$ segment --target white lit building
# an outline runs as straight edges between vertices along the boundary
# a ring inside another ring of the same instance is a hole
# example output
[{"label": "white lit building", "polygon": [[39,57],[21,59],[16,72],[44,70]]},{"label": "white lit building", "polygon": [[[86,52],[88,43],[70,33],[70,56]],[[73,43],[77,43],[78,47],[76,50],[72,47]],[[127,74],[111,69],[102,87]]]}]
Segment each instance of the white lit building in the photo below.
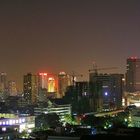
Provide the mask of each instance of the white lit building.
[{"label": "white lit building", "polygon": [[63,121],[63,117],[67,114],[71,114],[71,105],[69,104],[67,105],[57,105],[57,107],[48,107],[44,108],[38,107],[34,108],[34,112],[36,116],[43,114],[41,113],[47,114],[56,113]]},{"label": "white lit building", "polygon": [[17,130],[19,132],[32,130],[35,126],[35,116],[18,117],[17,116],[13,118],[1,118],[0,121],[0,129],[5,131],[9,128],[15,130]]}]

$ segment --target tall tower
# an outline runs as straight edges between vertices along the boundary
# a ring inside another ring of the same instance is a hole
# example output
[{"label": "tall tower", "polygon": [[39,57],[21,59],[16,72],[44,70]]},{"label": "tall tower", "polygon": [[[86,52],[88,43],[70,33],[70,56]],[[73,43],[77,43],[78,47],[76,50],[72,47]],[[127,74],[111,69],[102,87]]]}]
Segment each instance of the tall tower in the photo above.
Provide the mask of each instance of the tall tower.
[{"label": "tall tower", "polygon": [[12,96],[17,96],[17,92],[16,83],[15,81],[9,81],[8,84],[8,91],[11,97]]},{"label": "tall tower", "polygon": [[38,76],[38,95],[37,100],[41,102],[46,101],[47,94],[48,84],[48,77],[47,73],[39,73]]},{"label": "tall tower", "polygon": [[126,91],[129,92],[133,92],[140,91],[140,59],[136,57],[131,57],[127,59],[127,64],[126,79]]},{"label": "tall tower", "polygon": [[7,87],[7,74],[5,72],[1,72],[0,75],[0,88],[1,92],[5,92]]},{"label": "tall tower", "polygon": [[58,92],[59,98],[63,98],[61,97],[65,96],[65,94],[67,87],[71,85],[71,77],[64,72],[60,72],[58,76]]},{"label": "tall tower", "polygon": [[47,89],[47,73],[39,73],[38,76],[38,83],[39,85],[38,86],[43,89]]},{"label": "tall tower", "polygon": [[24,86],[23,84],[24,97],[28,104],[32,104],[36,103],[37,99],[38,87],[37,82],[38,84],[37,76],[30,73],[26,74],[28,75],[24,75],[23,82]]},{"label": "tall tower", "polygon": [[2,99],[2,100],[7,98],[9,96],[7,90],[7,73],[3,72],[1,72],[0,75],[0,99]]},{"label": "tall tower", "polygon": [[48,80],[48,92],[51,93],[55,93],[56,91],[56,83],[54,77],[49,77]]}]

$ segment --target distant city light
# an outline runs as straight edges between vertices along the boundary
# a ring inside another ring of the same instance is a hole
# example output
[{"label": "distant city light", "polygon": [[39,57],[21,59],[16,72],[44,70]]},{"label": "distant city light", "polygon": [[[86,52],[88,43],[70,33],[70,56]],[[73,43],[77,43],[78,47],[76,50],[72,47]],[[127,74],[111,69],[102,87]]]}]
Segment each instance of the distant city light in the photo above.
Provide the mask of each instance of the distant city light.
[{"label": "distant city light", "polygon": [[12,125],[12,120],[9,120],[9,125]]},{"label": "distant city light", "polygon": [[135,56],[134,57],[130,57],[130,59],[134,60],[138,58]]},{"label": "distant city light", "polygon": [[23,117],[22,122],[25,122],[25,119]]},{"label": "distant city light", "polygon": [[47,76],[47,73],[39,73],[40,76]]},{"label": "distant city light", "polygon": [[62,71],[58,74],[61,75],[65,75],[67,74],[63,71]]},{"label": "distant city light", "polygon": [[10,124],[8,123],[10,122],[6,121],[6,125]]},{"label": "distant city light", "polygon": [[122,81],[125,81],[125,78],[122,78]]},{"label": "distant city light", "polygon": [[54,78],[53,77],[49,77],[48,80],[54,80]]},{"label": "distant city light", "polygon": [[3,126],[2,131],[6,131],[6,127],[4,127]]},{"label": "distant city light", "polygon": [[107,94],[109,93],[105,92],[105,96],[109,95]]}]

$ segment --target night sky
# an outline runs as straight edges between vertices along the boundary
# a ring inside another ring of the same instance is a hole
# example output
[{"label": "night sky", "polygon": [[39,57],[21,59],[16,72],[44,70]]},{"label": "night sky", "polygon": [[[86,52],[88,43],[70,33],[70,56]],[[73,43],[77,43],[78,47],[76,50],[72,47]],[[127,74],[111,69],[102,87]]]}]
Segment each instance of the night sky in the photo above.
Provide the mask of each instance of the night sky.
[{"label": "night sky", "polygon": [[0,2],[0,72],[6,72],[10,80],[15,80],[21,86],[23,75],[29,72],[37,73],[38,72],[58,73],[60,71],[65,71],[70,74],[73,70],[76,73],[84,75],[83,79],[88,79],[88,69],[92,68],[92,63],[95,61],[98,67],[120,67],[113,72],[125,73],[127,56],[136,56],[140,57],[140,0],[109,0],[49,0],[5,0]]}]

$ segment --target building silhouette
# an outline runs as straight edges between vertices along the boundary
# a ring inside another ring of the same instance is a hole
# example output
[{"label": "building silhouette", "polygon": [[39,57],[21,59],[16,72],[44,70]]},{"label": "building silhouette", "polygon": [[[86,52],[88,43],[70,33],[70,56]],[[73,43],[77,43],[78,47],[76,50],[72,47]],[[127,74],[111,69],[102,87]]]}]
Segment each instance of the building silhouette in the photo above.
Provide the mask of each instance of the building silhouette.
[{"label": "building silhouette", "polygon": [[14,81],[8,81],[8,91],[10,96],[17,96],[17,89],[16,82]]},{"label": "building silhouette", "polygon": [[8,96],[7,85],[7,73],[3,72],[1,72],[0,75],[0,98],[1,100],[5,100]]},{"label": "building silhouette", "polygon": [[37,97],[37,101],[42,102],[46,101],[47,96],[48,82],[48,74],[46,73],[38,73],[37,75],[38,81],[38,85],[37,83],[38,87],[38,92]]},{"label": "building silhouette", "polygon": [[140,91],[140,58],[135,57],[131,57],[127,59],[127,64],[126,79],[126,91],[129,92],[133,92]]},{"label": "building silhouette", "polygon": [[47,73],[39,73],[38,76],[38,87],[42,88],[43,89],[47,89],[47,77],[48,79]]},{"label": "building silhouette", "polygon": [[65,96],[65,93],[67,89],[67,87],[71,85],[71,77],[64,72],[60,72],[58,75],[58,94],[59,98],[63,98],[61,97]]},{"label": "building silhouette", "polygon": [[96,112],[107,111],[117,109],[121,107],[122,106],[122,102],[123,86],[122,77],[123,79],[123,74],[104,74],[90,73],[89,89],[90,97],[90,103],[92,110]]},{"label": "building silhouette", "polygon": [[26,73],[28,74],[24,75],[23,82],[23,87],[24,97],[27,103],[30,104],[35,104],[37,101],[38,85],[37,86],[38,83],[37,76],[32,74],[33,73]]}]

